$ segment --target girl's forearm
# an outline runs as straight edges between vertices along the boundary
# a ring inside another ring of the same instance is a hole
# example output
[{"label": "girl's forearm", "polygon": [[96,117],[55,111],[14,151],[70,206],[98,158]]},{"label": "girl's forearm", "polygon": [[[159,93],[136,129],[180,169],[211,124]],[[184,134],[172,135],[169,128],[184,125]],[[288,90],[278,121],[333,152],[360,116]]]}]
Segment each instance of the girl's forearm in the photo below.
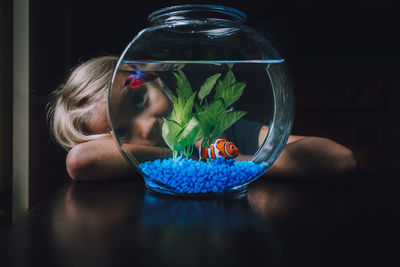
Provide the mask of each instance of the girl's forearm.
[{"label": "girl's forearm", "polygon": [[[67,170],[71,178],[75,180],[87,181],[112,180],[135,175],[135,171],[134,167],[130,165],[120,152],[115,142],[111,139],[100,139],[79,144],[72,148],[69,152],[66,160]],[[132,153],[139,162],[170,156],[169,149],[158,147],[134,145],[124,145],[124,149]]]},{"label": "girl's forearm", "polygon": [[303,176],[333,175],[356,170],[357,163],[356,160],[351,150],[329,139],[317,137],[305,137],[291,143],[288,143],[276,161],[266,173],[265,175],[274,176],[296,177]]}]

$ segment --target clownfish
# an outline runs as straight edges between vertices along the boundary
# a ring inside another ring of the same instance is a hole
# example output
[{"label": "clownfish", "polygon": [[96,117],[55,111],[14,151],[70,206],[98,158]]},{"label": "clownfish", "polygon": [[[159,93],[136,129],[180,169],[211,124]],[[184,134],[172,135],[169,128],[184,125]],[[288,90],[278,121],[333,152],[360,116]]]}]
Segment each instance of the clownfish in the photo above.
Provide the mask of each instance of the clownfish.
[{"label": "clownfish", "polygon": [[239,149],[231,142],[223,139],[218,139],[208,148],[201,147],[199,151],[199,157],[202,159],[208,159],[206,158],[212,159],[221,158],[223,157],[227,159],[231,159],[235,158],[238,154],[239,153]]},{"label": "clownfish", "polygon": [[132,64],[131,67],[134,69],[135,73],[130,75],[126,78],[124,86],[132,87],[136,87],[146,82],[155,80],[158,76],[154,74],[146,73],[144,73],[140,71]]}]

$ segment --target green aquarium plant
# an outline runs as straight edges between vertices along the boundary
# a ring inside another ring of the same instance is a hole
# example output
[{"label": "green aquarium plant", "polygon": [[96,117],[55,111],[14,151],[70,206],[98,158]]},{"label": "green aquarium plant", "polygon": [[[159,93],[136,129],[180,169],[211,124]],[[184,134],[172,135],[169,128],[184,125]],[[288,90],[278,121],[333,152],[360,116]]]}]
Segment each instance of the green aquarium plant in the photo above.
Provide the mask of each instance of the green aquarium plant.
[{"label": "green aquarium plant", "polygon": [[[233,73],[230,69],[221,80],[221,73],[213,75],[206,79],[198,92],[193,92],[191,85],[183,71],[178,71],[174,73],[176,79],[177,89],[177,96],[172,96],[173,110],[171,114],[168,118],[164,118],[164,123],[162,127],[162,134],[166,143],[173,152],[173,157],[182,156],[190,157],[193,151],[193,144],[203,139],[201,145],[206,148],[213,143],[218,137],[223,132],[246,114],[245,111],[230,110],[231,105],[238,100],[246,87],[246,83],[242,82],[237,82]],[[209,103],[208,98],[214,87],[215,89],[213,100]],[[198,101],[196,103],[196,93]]]}]

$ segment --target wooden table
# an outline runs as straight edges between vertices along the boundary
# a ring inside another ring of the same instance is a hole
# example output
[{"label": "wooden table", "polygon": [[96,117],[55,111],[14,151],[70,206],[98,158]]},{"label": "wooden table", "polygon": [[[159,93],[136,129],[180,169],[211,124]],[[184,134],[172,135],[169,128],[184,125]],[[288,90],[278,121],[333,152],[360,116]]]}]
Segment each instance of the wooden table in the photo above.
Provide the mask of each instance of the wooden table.
[{"label": "wooden table", "polygon": [[1,234],[0,266],[208,266],[363,266],[370,264],[377,266],[395,266],[392,261],[398,256],[398,239],[393,234],[398,225],[395,221],[398,213],[399,193],[397,172],[356,173],[338,177],[298,180],[260,179],[249,186],[247,197],[240,199],[186,199],[162,196],[149,193],[143,184],[123,182],[93,183],[70,183],[30,211],[26,221]]}]

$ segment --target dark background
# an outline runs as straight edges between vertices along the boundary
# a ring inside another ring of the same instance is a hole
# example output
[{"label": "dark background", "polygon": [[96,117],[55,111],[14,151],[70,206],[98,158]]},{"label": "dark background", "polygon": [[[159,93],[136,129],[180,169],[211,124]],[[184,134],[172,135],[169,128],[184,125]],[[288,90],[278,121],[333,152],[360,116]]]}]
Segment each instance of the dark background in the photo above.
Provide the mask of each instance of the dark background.
[{"label": "dark background", "polygon": [[142,29],[149,26],[146,15],[157,9],[171,5],[195,3],[220,4],[236,8],[246,13],[248,17],[246,24],[256,29],[268,38],[287,61],[293,77],[296,94],[296,114],[293,134],[328,137],[353,149],[363,170],[392,169],[400,167],[398,152],[400,145],[400,89],[399,66],[400,61],[397,12],[394,0],[322,1],[318,0],[240,1],[136,1],[30,0],[30,7],[30,157],[30,207],[34,205],[68,181],[68,176],[65,169],[65,152],[51,140],[46,122],[46,106],[50,92],[59,86],[73,66],[95,56],[110,54],[119,55],[135,35]]}]

